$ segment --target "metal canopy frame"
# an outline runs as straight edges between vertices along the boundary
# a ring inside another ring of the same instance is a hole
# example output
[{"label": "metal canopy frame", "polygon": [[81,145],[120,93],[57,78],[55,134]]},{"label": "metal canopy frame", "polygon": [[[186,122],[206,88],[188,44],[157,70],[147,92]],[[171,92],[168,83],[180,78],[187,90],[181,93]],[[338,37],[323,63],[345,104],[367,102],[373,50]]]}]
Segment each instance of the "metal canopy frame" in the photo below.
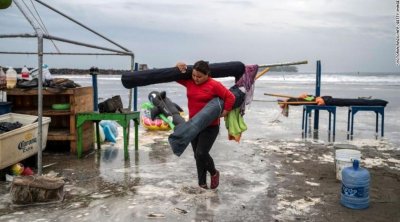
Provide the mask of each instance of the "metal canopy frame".
[{"label": "metal canopy frame", "polygon": [[[93,55],[97,56],[102,55],[111,56],[109,55],[126,56],[131,56],[131,63],[130,70],[134,71],[134,53],[126,48],[86,26],[80,22],[67,15],[45,3],[39,0],[34,0],[34,1],[57,13],[80,26],[91,32],[109,42],[113,45],[117,47],[117,49],[109,48],[81,42],[59,37],[44,33],[39,24],[35,23],[34,19],[30,17],[26,10],[19,1],[24,1],[22,0],[13,0],[13,2],[30,24],[34,30],[34,33],[10,34],[1,34],[0,38],[37,38],[38,43],[37,44],[38,47],[37,52],[24,52],[0,51],[0,54],[29,55],[33,54],[38,56],[38,81],[39,83],[43,82],[43,55]],[[78,52],[70,52],[66,53],[60,52],[45,52],[43,47],[44,39],[57,41],[105,51],[107,52],[94,53]],[[42,129],[43,103],[43,88],[42,84],[38,84],[38,157],[38,174],[42,175]],[[132,110],[132,89],[130,89],[129,96],[129,110]],[[137,98],[137,89],[135,89],[134,102],[135,109],[136,108]]]}]

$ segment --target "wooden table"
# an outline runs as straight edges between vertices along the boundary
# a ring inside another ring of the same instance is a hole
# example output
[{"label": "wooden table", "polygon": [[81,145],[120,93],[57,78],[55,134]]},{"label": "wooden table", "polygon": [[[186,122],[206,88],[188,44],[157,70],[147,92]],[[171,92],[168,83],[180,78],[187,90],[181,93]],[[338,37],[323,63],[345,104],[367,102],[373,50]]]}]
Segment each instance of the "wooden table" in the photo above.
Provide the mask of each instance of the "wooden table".
[{"label": "wooden table", "polygon": [[125,160],[129,159],[128,144],[129,146],[129,133],[130,121],[133,120],[135,124],[135,150],[139,149],[138,148],[138,128],[139,124],[140,112],[134,111],[119,113],[104,113],[90,112],[78,113],[77,116],[76,124],[78,136],[77,141],[77,150],[78,158],[81,158],[82,154],[82,136],[83,132],[82,128],[83,124],[87,121],[91,121],[96,122],[96,128],[97,146],[99,150],[101,147],[100,143],[99,128],[99,122],[102,120],[114,120],[123,127],[124,149],[124,156]]}]

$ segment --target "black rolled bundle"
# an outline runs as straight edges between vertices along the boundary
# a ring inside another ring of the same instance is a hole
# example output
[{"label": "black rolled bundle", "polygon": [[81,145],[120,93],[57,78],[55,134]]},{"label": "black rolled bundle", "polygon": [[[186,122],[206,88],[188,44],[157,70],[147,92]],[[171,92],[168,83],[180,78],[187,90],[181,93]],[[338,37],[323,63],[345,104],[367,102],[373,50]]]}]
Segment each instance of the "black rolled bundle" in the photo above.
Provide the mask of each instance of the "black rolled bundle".
[{"label": "black rolled bundle", "polygon": [[[193,66],[188,66],[186,73],[181,73],[176,67],[168,68],[145,70],[141,71],[129,72],[122,73],[121,80],[123,86],[128,89],[139,86],[143,86],[160,83],[170,82],[179,80],[184,79],[190,79],[192,74]],[[214,63],[210,65],[211,74],[213,78],[230,77],[235,77],[235,81],[238,81],[245,72],[245,65],[241,62],[234,62]]]}]

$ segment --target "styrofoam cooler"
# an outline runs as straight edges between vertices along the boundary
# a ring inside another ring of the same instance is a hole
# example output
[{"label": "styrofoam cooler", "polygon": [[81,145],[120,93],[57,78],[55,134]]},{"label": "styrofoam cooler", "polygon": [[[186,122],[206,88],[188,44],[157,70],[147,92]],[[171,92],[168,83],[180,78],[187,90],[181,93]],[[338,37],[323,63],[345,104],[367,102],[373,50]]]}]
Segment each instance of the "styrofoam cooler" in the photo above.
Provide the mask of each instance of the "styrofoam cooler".
[{"label": "styrofoam cooler", "polygon": [[[9,114],[0,115],[0,122],[20,122],[23,126],[19,128],[0,134],[0,169],[4,168],[27,158],[37,153],[38,151],[38,127],[37,116],[23,114],[11,113],[7,113]],[[47,117],[42,117],[42,150],[44,150],[46,146],[47,140],[48,129],[51,118]]]}]

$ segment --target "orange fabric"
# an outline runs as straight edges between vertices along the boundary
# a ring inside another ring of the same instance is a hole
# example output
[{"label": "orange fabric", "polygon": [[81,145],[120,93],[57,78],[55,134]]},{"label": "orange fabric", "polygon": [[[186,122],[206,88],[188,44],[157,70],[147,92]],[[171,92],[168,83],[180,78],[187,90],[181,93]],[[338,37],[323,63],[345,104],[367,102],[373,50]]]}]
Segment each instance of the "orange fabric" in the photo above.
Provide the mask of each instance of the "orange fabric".
[{"label": "orange fabric", "polygon": [[317,97],[315,100],[317,104],[317,105],[322,106],[326,105],[325,104],[325,103],[322,97]]},{"label": "orange fabric", "polygon": [[233,135],[228,134],[228,139],[231,140],[235,140],[236,142],[240,142],[241,136],[241,134],[235,136]]}]

